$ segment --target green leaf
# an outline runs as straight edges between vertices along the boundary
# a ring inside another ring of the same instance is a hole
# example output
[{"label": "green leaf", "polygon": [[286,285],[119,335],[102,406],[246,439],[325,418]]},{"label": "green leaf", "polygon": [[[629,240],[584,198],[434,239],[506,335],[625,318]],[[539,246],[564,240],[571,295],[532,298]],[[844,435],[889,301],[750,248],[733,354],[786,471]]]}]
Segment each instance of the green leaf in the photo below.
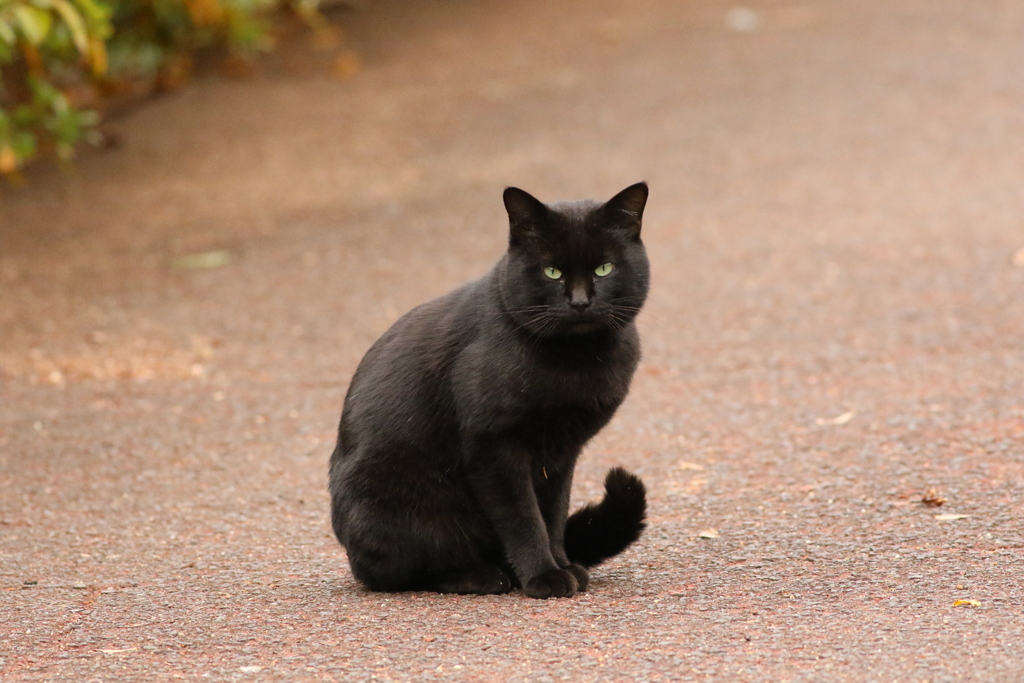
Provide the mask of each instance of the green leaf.
[{"label": "green leaf", "polygon": [[39,116],[34,100],[33,104],[25,104],[18,106],[13,110],[11,118],[16,128],[30,128],[36,125]]},{"label": "green leaf", "polygon": [[36,136],[30,132],[26,131],[19,131],[13,136],[12,145],[15,152],[20,159],[28,159],[34,156],[37,150],[37,143]]},{"label": "green leaf", "polygon": [[41,78],[30,75],[27,79],[28,84],[36,102],[44,103],[50,107],[57,98],[61,97],[60,92],[54,85]]},{"label": "green leaf", "polygon": [[77,117],[79,125],[84,128],[90,128],[95,126],[99,123],[100,117],[98,112],[93,110],[79,110],[77,113]]},{"label": "green leaf", "polygon": [[79,53],[83,55],[89,54],[89,39],[85,22],[82,17],[74,7],[66,0],[52,0],[54,9],[59,13],[70,32],[75,45]]},{"label": "green leaf", "polygon": [[11,25],[4,20],[0,18],[0,41],[7,46],[13,46],[16,42],[16,35]]},{"label": "green leaf", "polygon": [[96,3],[92,0],[75,0],[75,3],[86,20],[91,26],[92,33],[98,37],[103,38],[108,37],[114,32],[110,23],[111,11],[110,7]]},{"label": "green leaf", "polygon": [[47,36],[52,24],[52,18],[49,13],[34,6],[21,5],[13,9],[25,39],[33,46],[39,46]]}]

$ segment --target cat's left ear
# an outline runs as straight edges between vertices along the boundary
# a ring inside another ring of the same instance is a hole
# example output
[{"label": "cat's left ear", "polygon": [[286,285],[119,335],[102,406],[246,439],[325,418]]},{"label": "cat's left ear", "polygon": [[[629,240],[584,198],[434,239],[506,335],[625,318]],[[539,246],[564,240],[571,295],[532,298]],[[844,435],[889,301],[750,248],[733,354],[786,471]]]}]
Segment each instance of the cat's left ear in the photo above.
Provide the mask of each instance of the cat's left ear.
[{"label": "cat's left ear", "polygon": [[611,223],[616,227],[625,230],[631,239],[639,239],[643,213],[649,194],[648,186],[644,181],[628,187],[617,194],[604,205],[603,210]]}]

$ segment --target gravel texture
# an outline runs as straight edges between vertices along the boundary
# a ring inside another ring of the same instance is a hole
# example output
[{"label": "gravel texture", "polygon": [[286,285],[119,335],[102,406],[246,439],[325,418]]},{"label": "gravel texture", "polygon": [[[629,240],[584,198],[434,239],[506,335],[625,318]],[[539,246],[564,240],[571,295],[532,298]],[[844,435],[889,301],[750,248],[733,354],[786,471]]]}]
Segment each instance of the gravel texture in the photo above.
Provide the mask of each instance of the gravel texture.
[{"label": "gravel texture", "polygon": [[[0,681],[553,680],[1019,681],[1024,674],[1024,126],[1024,4],[943,0],[752,2],[742,7],[717,0],[452,1],[378,2],[338,16],[355,54],[332,72],[328,58],[290,44],[247,79],[204,78],[112,121],[120,147],[84,155],[72,173],[35,167],[24,186],[0,189]],[[570,600],[367,593],[357,586],[329,529],[325,470],[346,383],[367,346],[406,309],[485,271],[504,249],[501,189],[513,183],[547,200],[608,195],[642,178],[652,185],[645,230],[654,276],[650,305],[640,320],[646,356],[625,407],[584,453],[573,499],[596,499],[606,468],[623,464],[648,482],[652,525],[640,544],[594,573],[589,593]]]}]

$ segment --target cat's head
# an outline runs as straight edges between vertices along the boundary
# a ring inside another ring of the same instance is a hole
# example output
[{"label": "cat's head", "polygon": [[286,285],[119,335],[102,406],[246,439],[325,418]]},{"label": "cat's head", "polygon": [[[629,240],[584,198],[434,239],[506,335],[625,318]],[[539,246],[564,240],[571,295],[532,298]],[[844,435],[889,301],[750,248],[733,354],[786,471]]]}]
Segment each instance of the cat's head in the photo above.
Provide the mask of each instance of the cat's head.
[{"label": "cat's head", "polygon": [[640,236],[642,216],[648,195],[648,186],[642,182],[628,187],[604,203],[589,200],[544,204],[525,191],[510,186],[504,193],[504,202],[510,221],[509,248],[501,281],[501,293],[504,306],[519,326],[538,336],[561,336],[622,329],[634,319],[646,298],[649,281],[649,264]]}]

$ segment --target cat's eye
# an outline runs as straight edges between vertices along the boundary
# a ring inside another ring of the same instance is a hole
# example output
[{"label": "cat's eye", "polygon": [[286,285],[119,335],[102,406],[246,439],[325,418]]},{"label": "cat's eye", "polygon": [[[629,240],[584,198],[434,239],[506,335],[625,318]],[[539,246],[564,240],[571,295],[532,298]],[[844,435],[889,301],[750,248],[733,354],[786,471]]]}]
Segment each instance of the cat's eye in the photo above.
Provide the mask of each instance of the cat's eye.
[{"label": "cat's eye", "polygon": [[611,273],[613,269],[613,265],[610,263],[606,263],[597,267],[594,272],[597,276],[602,277],[606,276]]},{"label": "cat's eye", "polygon": [[546,267],[544,270],[544,274],[549,278],[555,280],[562,278],[562,272],[556,268],[550,267]]}]

